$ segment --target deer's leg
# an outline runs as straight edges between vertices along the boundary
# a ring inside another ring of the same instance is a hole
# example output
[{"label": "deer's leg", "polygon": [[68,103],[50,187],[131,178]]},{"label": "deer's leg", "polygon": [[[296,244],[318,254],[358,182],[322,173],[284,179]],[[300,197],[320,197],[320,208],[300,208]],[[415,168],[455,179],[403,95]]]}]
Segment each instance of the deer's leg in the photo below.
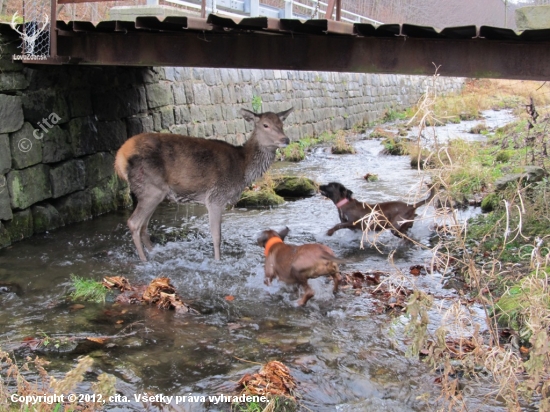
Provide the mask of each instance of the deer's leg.
[{"label": "deer's leg", "polygon": [[148,233],[148,229],[147,229],[151,218],[154,212],[154,209],[149,216],[145,221],[141,229],[140,235],[142,243],[149,252],[153,249],[153,245],[150,238],[150,234]]},{"label": "deer's leg", "polygon": [[[138,252],[140,258],[143,262],[147,260],[143,249],[142,240],[142,232],[156,208],[165,197],[166,193],[156,188],[151,187],[148,191],[147,189],[139,200],[136,208],[128,221],[128,226],[131,232],[133,240]],[[145,234],[146,232],[146,226],[145,228]]]},{"label": "deer's leg", "polygon": [[215,260],[219,260],[221,256],[220,248],[221,242],[221,226],[222,214],[224,207],[216,204],[207,202],[206,206],[208,210],[210,229],[213,241],[214,249],[214,256]]}]

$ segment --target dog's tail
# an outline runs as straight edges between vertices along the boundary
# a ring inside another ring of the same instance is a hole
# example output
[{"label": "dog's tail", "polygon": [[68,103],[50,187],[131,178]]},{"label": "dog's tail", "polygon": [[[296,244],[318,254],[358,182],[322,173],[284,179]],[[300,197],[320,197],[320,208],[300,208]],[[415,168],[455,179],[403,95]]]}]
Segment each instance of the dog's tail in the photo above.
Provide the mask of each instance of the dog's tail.
[{"label": "dog's tail", "polygon": [[430,191],[430,195],[425,199],[419,202],[414,204],[414,207],[415,209],[426,204],[430,201],[432,200],[436,193],[435,190],[434,186],[431,186]]},{"label": "dog's tail", "polygon": [[340,264],[344,264],[349,263],[349,260],[339,258],[331,254],[327,253],[323,253],[322,256],[323,259],[327,260]]}]

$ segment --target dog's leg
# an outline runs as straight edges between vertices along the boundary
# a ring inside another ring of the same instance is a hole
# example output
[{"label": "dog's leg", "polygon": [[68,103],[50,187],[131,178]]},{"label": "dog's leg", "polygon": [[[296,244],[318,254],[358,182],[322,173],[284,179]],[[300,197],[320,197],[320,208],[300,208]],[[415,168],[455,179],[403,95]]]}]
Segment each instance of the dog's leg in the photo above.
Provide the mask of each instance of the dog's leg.
[{"label": "dog's leg", "polygon": [[264,272],[265,276],[264,279],[264,283],[265,285],[270,286],[273,280],[276,276],[273,265],[269,258],[267,258],[264,264]]},{"label": "dog's leg", "polygon": [[327,235],[330,236],[331,236],[338,230],[347,228],[352,230],[355,229],[354,224],[354,223],[349,221],[347,222],[343,222],[336,225],[332,228],[327,231]]},{"label": "dog's leg", "polygon": [[307,281],[306,282],[301,284],[302,288],[304,289],[304,293],[302,297],[298,302],[299,307],[300,306],[305,306],[310,299],[314,296],[314,292],[313,290],[309,285]]},{"label": "dog's leg", "polygon": [[333,294],[335,294],[337,293],[339,288],[339,284],[341,280],[341,276],[338,272],[334,272],[331,276],[333,280],[334,284],[333,289]]}]

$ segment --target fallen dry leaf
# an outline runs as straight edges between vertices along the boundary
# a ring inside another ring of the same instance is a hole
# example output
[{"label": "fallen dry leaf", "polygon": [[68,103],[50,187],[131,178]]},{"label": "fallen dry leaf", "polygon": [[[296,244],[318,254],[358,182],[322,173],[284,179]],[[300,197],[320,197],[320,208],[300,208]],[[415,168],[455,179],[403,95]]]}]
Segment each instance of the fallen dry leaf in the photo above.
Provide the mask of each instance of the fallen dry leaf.
[{"label": "fallen dry leaf", "polygon": [[126,290],[132,290],[132,288],[129,283],[127,279],[121,276],[115,276],[113,277],[104,277],[103,280],[102,284],[106,287],[110,289],[113,288],[117,288],[122,292]]},{"label": "fallen dry leaf", "polygon": [[522,345],[519,349],[522,354],[528,354],[530,352],[529,348],[523,346]]},{"label": "fallen dry leaf", "polygon": [[293,392],[296,385],[295,379],[291,376],[290,371],[285,365],[277,361],[270,361],[261,368],[259,372],[251,375],[247,374],[240,379],[238,384],[242,389],[241,393],[250,395],[269,396],[267,395],[293,397]]},{"label": "fallen dry leaf", "polygon": [[102,345],[106,342],[107,339],[103,338],[87,337],[86,340],[87,340],[98,343]]}]

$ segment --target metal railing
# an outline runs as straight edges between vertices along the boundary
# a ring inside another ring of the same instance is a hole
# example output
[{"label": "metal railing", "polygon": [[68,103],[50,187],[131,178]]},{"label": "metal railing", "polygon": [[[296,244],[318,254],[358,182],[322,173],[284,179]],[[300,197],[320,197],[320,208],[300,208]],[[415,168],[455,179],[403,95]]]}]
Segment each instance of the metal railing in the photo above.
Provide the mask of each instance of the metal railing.
[{"label": "metal railing", "polygon": [[[284,8],[278,8],[268,5],[260,3],[260,0],[164,0],[167,2],[199,12],[200,11],[203,17],[209,14],[215,14],[224,15],[232,17],[264,17],[294,19],[333,19],[333,14],[336,13],[336,20],[352,23],[369,23],[375,25],[380,25],[384,23],[365,16],[339,8],[340,4],[333,1],[328,3],[318,0],[312,0],[310,4],[303,3],[295,0],[285,0],[285,4]],[[147,0],[147,5],[158,5],[160,0]],[[328,11],[331,16],[326,16]]]},{"label": "metal railing", "polygon": [[[325,19],[341,21],[352,23],[369,23],[375,25],[379,25],[384,23],[359,14],[350,12],[341,8],[341,0],[328,0],[328,4],[319,0],[309,0],[309,4],[295,0],[285,0],[284,8],[279,8],[269,5],[260,3],[260,0],[162,0],[177,5],[205,17],[209,14],[216,14],[239,18],[246,17],[262,17],[309,20],[314,19]],[[57,55],[57,37],[55,31],[55,22],[57,18],[57,6],[64,4],[75,4],[91,2],[105,2],[110,0],[26,0],[23,12],[23,24],[15,24],[15,15],[11,26],[20,33],[23,42],[22,51],[27,58],[34,56],[48,57],[55,59]],[[159,5],[159,0],[146,0],[148,6]]]}]

